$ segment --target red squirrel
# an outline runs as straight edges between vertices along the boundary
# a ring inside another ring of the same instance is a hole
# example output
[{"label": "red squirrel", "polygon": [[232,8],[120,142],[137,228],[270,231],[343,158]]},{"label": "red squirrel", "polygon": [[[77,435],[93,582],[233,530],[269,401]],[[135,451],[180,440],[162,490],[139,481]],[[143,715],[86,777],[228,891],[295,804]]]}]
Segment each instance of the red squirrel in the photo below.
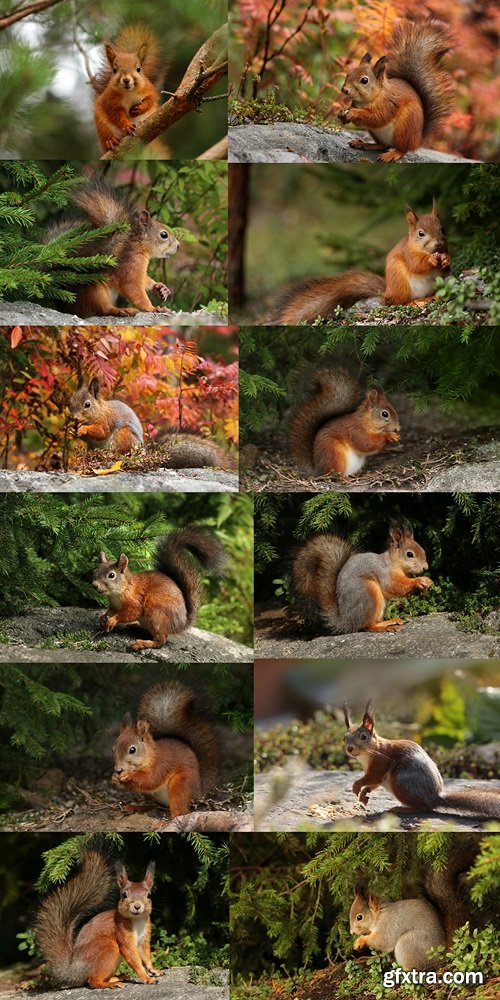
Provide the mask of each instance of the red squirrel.
[{"label": "red squirrel", "polygon": [[94,80],[96,95],[94,117],[96,129],[103,152],[115,149],[125,135],[134,135],[137,125],[157,110],[159,105],[158,84],[162,77],[159,40],[149,28],[142,24],[126,26],[118,35],[115,43],[105,42],[106,63]]},{"label": "red squirrel", "polygon": [[128,567],[128,557],[123,552],[116,561],[108,560],[104,552],[100,552],[100,562],[93,575],[92,585],[100,594],[108,596],[110,607],[100,618],[100,626],[106,632],[110,632],[119,624],[138,623],[151,634],[152,639],[136,639],[130,647],[134,651],[146,648],[162,648],[170,634],[178,634],[193,624],[203,596],[201,576],[192,559],[192,555],[206,568],[219,575],[222,571],[225,561],[225,551],[211,531],[203,527],[193,526],[171,532],[158,541],[155,558],[155,569],[137,573],[132,572]]},{"label": "red squirrel", "polygon": [[289,437],[291,450],[300,468],[312,472],[316,476],[324,476],[334,471],[344,479],[353,476],[361,471],[367,456],[378,453],[387,443],[400,441],[400,427],[397,412],[380,389],[370,387],[363,396],[358,381],[344,369],[324,366],[315,370],[307,380],[306,397],[295,409],[291,421]]},{"label": "red squirrel", "polygon": [[433,19],[412,22],[403,21],[396,25],[387,43],[388,56],[380,57],[372,67],[372,56],[367,51],[359,65],[347,74],[342,91],[351,101],[350,108],[341,110],[338,117],[344,123],[350,122],[367,130],[375,141],[370,142],[357,138],[350,142],[351,147],[370,150],[384,150],[377,159],[384,162],[396,162],[408,152],[419,148],[439,131],[451,113],[453,84],[452,76],[441,65],[442,59],[451,46],[446,27]]},{"label": "red squirrel", "polygon": [[436,202],[433,198],[432,212],[418,216],[411,207],[407,208],[408,235],[402,238],[387,254],[385,266],[385,279],[369,272],[350,271],[338,275],[307,279],[293,283],[279,295],[267,323],[290,325],[313,322],[318,318],[330,320],[338,306],[347,307],[372,296],[381,296],[384,305],[405,305],[433,297],[436,277],[448,274],[451,261],[447,251],[447,243]]},{"label": "red squirrel", "polygon": [[91,911],[105,903],[114,882],[113,874],[107,860],[98,850],[88,849],[84,851],[78,872],[49,894],[41,905],[36,919],[35,932],[37,943],[51,967],[54,978],[62,988],[74,988],[86,985],[96,989],[123,987],[126,978],[114,975],[122,957],[144,984],[156,983],[161,972],[154,968],[150,950],[152,895],[155,866],[151,861],[141,882],[130,881],[123,864],[116,865],[116,881],[120,894],[117,906],[99,913],[82,923]]},{"label": "red squirrel", "polygon": [[[194,692],[174,680],[149,688],[140,701],[136,723],[128,713],[123,717],[118,738],[113,746],[114,767],[112,781],[132,791],[142,792],[164,807],[168,807],[172,818],[186,814],[192,804],[208,791],[215,781],[218,768],[218,745],[213,727],[197,706]],[[134,811],[133,805],[128,811]]]}]

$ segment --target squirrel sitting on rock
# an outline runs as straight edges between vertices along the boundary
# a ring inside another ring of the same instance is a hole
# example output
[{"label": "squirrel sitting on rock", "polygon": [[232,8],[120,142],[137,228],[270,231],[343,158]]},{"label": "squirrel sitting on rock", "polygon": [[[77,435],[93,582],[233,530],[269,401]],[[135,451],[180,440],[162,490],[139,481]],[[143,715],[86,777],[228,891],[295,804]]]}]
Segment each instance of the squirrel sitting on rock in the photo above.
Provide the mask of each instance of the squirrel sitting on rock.
[{"label": "squirrel sitting on rock", "polygon": [[201,575],[191,557],[195,557],[202,566],[215,574],[221,574],[227,557],[224,548],[209,529],[196,526],[172,531],[158,541],[154,563],[156,569],[135,573],[130,570],[128,557],[123,552],[115,562],[101,551],[99,564],[93,574],[92,584],[98,593],[108,597],[110,608],[100,617],[100,626],[106,632],[112,631],[117,625],[138,623],[151,634],[152,639],[136,639],[130,647],[134,652],[147,648],[162,648],[170,634],[179,634],[193,624],[203,597]]},{"label": "squirrel sitting on rock", "polygon": [[378,158],[381,162],[394,162],[432,139],[441,129],[452,112],[453,81],[451,75],[442,65],[442,59],[452,46],[446,26],[431,18],[413,22],[403,21],[396,25],[387,43],[387,53],[373,64],[370,52],[365,53],[359,65],[347,74],[341,91],[351,100],[351,106],[338,112],[340,121],[357,125],[369,132],[375,142],[355,139],[350,142],[351,147],[369,150],[383,150]]},{"label": "squirrel sitting on rock", "polygon": [[[71,290],[75,293],[75,302],[64,306],[82,317],[109,315],[114,316],[135,315],[137,311],[156,312],[172,311],[165,305],[153,306],[148,294],[153,291],[165,302],[172,293],[167,285],[149,276],[148,271],[151,258],[164,259],[176,254],[180,243],[161,221],[154,219],[146,208],[132,208],[127,199],[100,176],[95,176],[71,193],[71,200],[84,214],[83,229],[88,230],[109,226],[120,226],[113,233],[90,240],[79,248],[72,251],[74,258],[108,254],[116,259],[116,265],[104,268],[104,276],[93,282],[75,285]],[[46,243],[75,226],[75,221],[65,219],[48,229]],[[131,303],[133,307],[117,307],[110,296],[112,290]]]},{"label": "squirrel sitting on rock", "polygon": [[[155,865],[152,861],[148,866],[143,880],[139,882],[131,881],[123,864],[116,865],[114,873],[105,855],[97,849],[89,848],[84,851],[78,871],[48,895],[41,905],[36,918],[35,933],[37,944],[50,965],[53,976],[61,988],[74,988],[86,985],[94,989],[117,988],[123,987],[127,977],[114,974],[123,958],[143,984],[154,984],[162,972],[154,968],[150,948],[152,899]],[[102,908],[116,883],[120,892],[117,906],[95,913],[96,909]]]}]

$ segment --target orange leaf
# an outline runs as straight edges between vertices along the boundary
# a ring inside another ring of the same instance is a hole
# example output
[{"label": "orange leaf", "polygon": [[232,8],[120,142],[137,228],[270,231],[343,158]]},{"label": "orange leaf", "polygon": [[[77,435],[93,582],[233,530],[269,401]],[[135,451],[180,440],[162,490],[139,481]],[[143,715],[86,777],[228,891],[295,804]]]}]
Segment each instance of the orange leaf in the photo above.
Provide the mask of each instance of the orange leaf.
[{"label": "orange leaf", "polygon": [[11,347],[15,349],[21,341],[23,333],[22,329],[19,325],[12,328],[10,341]]}]

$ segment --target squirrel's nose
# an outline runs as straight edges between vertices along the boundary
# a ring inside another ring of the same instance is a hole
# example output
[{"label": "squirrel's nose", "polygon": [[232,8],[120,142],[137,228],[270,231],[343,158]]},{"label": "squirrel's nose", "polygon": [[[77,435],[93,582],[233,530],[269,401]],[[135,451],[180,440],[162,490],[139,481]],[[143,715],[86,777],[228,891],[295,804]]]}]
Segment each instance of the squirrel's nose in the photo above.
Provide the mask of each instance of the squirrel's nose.
[{"label": "squirrel's nose", "polygon": [[113,774],[120,775],[123,773],[124,768],[116,768],[115,766]]},{"label": "squirrel's nose", "polygon": [[428,567],[429,568],[427,563],[423,565],[423,571],[428,571]]},{"label": "squirrel's nose", "polygon": [[345,84],[342,88],[342,93],[348,95],[348,89],[346,85]]}]

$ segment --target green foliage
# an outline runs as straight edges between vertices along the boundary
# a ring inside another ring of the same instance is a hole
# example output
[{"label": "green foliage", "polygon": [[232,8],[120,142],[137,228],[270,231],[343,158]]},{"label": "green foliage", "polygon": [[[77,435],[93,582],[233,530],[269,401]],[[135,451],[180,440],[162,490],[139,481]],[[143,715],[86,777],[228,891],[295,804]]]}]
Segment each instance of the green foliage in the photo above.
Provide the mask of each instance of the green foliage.
[{"label": "green foliage", "polygon": [[412,398],[419,410],[438,404],[444,413],[452,412],[465,402],[481,407],[483,399],[488,400],[500,375],[500,342],[493,328],[468,325],[459,330],[451,326],[391,326],[353,327],[328,326],[309,331],[303,328],[240,328],[240,402],[243,443],[256,439],[253,432],[268,429],[275,433],[277,426],[285,431],[291,408],[301,394],[305,373],[315,366],[333,364],[346,367],[364,383],[382,384],[389,397],[396,393]]},{"label": "green foliage", "polygon": [[200,625],[245,641],[251,641],[253,620],[252,523],[252,498],[238,494],[173,494],[165,498],[162,494],[24,495],[14,498],[7,496],[0,497],[0,521],[2,525],[2,547],[0,553],[0,603],[5,613],[16,613],[31,605],[96,606],[97,595],[90,582],[90,574],[97,564],[100,549],[117,556],[124,550],[129,557],[134,571],[150,568],[156,539],[170,529],[193,523],[202,523],[212,528],[229,553],[228,570],[223,580],[207,580],[207,599],[198,619]]},{"label": "green foliage", "polygon": [[[52,222],[54,209],[66,208],[71,188],[82,182],[82,177],[69,162],[56,169],[49,164],[44,164],[44,169],[32,161],[6,161],[0,172],[0,219],[5,225],[0,242],[0,299],[55,299],[70,304],[75,298],[73,286],[88,283],[107,273],[117,260],[108,254],[93,253],[85,257],[85,245],[120,229],[128,229],[128,223],[117,223],[86,231],[76,209],[69,210],[75,221],[72,228],[56,233],[45,243],[46,224]],[[184,243],[191,262],[189,269],[175,259],[151,264],[163,281],[179,268],[175,289],[175,307],[190,311],[213,300],[226,300],[227,218],[227,164],[218,162],[173,164],[165,162],[144,161],[125,190],[131,205],[146,204],[151,214],[175,229],[185,230],[188,217],[191,235]],[[124,177],[117,168],[113,168],[117,188]]]},{"label": "green foliage", "polygon": [[270,599],[275,591],[273,581],[288,568],[294,546],[314,533],[331,532],[347,536],[360,551],[385,552],[389,519],[404,516],[412,522],[416,539],[425,549],[434,585],[428,592],[389,602],[386,613],[408,615],[439,611],[475,613],[484,619],[488,611],[498,608],[497,584],[500,503],[494,494],[462,494],[406,495],[402,501],[389,494],[361,495],[332,493],[313,495],[260,494],[255,497],[255,535],[256,595],[259,600]]},{"label": "green foliage", "polygon": [[[233,845],[232,862],[233,867],[231,917],[234,951],[233,970],[236,983],[240,985],[284,972],[293,978],[300,970],[323,967],[328,961],[344,961],[352,947],[348,916],[356,882],[365,877],[371,891],[381,898],[395,900],[412,895],[427,869],[442,870],[457,849],[460,835],[445,833],[420,833],[415,835],[338,833],[334,834],[261,834],[257,837],[240,836]],[[497,838],[492,835],[474,839],[479,852],[470,874],[471,886],[481,884],[482,896],[476,889],[474,909],[484,908],[486,919],[494,924],[498,914],[499,859]],[[451,962],[461,969],[472,967],[478,940],[467,929],[457,936]],[[334,994],[349,997],[358,994],[352,988],[361,968],[366,977],[366,962],[346,963],[345,972],[353,977],[351,992]],[[380,970],[391,966],[390,958],[375,956],[370,962],[378,972],[368,983],[381,982]],[[488,950],[484,968],[491,974],[490,954]],[[491,943],[491,933],[487,928],[483,942]],[[487,873],[487,862],[493,860],[491,870]]]}]

